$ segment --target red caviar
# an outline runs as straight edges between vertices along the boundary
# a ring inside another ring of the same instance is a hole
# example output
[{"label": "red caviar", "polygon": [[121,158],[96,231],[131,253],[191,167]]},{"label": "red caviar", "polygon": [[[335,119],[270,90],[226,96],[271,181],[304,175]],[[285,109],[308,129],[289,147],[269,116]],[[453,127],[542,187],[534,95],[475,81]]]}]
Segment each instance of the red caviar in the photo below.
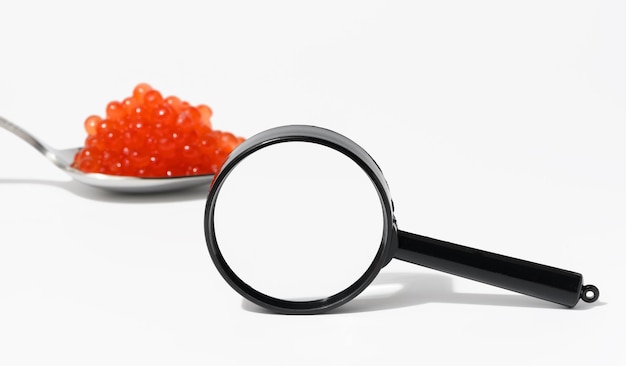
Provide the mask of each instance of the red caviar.
[{"label": "red caviar", "polygon": [[228,132],[213,130],[211,123],[212,111],[210,107],[202,104],[195,107],[175,96],[163,97],[160,92],[147,84],[141,83],[134,88],[132,96],[120,101],[112,101],[107,105],[105,117],[89,116],[83,124],[88,134],[84,147],[76,156],[72,166],[84,172],[143,177],[165,177],[210,174],[216,173],[230,152],[245,139]]}]

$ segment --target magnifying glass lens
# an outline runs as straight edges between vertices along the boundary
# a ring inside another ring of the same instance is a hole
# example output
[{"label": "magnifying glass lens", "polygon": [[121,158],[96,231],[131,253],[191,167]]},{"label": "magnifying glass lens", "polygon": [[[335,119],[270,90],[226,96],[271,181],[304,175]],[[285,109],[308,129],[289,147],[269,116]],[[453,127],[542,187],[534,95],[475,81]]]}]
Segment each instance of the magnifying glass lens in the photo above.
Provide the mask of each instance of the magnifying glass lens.
[{"label": "magnifying glass lens", "polygon": [[384,213],[379,195],[372,181],[359,165],[348,156],[325,145],[302,141],[286,141],[265,146],[242,159],[224,178],[216,200],[213,215],[213,230],[219,251],[228,270],[239,281],[265,296],[287,301],[306,302],[326,299],[347,289],[361,278],[375,260],[380,250],[383,235]]}]

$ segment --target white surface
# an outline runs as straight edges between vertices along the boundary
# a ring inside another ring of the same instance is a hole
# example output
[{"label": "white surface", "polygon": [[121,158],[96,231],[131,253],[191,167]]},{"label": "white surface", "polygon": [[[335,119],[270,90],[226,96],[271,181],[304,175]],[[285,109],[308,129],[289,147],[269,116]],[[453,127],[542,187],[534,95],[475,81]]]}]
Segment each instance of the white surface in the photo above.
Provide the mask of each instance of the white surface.
[{"label": "white surface", "polygon": [[56,147],[71,147],[83,142],[82,120],[91,113],[102,112],[107,101],[129,95],[135,83],[146,81],[167,94],[176,94],[194,103],[208,103],[214,110],[214,126],[249,136],[264,129],[288,123],[311,123],[334,129],[361,144],[377,161],[389,181],[401,229],[580,272],[603,292],[597,305],[567,310],[540,301],[398,262],[388,265],[370,291],[331,315],[302,317],[269,315],[246,303],[226,285],[212,265],[205,246],[202,227],[205,193],[199,190],[158,197],[114,196],[78,186],[20,140],[0,130],[0,365],[65,365],[392,364],[625,365],[624,247],[626,240],[626,147],[624,143],[626,115],[626,9],[623,2],[554,1],[318,2],[300,6],[292,2],[215,2],[200,8],[193,2],[100,2],[3,2],[0,6],[0,113]]}]

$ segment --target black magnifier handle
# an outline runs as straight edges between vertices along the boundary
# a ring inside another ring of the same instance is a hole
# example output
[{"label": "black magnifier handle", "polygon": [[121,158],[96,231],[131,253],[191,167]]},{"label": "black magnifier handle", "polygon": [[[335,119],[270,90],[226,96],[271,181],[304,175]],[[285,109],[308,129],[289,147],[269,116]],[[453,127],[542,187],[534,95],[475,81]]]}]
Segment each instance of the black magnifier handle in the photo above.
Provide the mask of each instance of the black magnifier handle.
[{"label": "black magnifier handle", "polygon": [[583,285],[583,276],[578,273],[472,248],[398,230],[398,248],[395,254],[395,258],[412,263],[513,291],[570,307],[574,307],[579,299],[588,302],[594,302],[599,297],[599,290],[593,285]]}]

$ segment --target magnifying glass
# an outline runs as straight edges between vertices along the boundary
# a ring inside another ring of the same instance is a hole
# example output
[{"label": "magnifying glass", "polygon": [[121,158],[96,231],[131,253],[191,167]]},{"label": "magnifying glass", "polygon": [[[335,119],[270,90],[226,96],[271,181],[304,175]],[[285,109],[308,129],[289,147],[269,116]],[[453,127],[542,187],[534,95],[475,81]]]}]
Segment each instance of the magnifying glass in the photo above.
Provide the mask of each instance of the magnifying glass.
[{"label": "magnifying glass", "polygon": [[292,125],[267,130],[248,139],[234,150],[213,180],[207,200],[205,214],[205,234],[209,253],[219,272],[231,287],[248,300],[277,313],[290,314],[314,314],[328,311],[344,304],[358,295],[371,283],[382,268],[394,258],[456,275],[574,308],[580,298],[586,302],[595,302],[599,296],[598,287],[584,284],[582,274],[447,242],[403,231],[398,229],[388,185],[381,170],[369,154],[353,141],[333,131],[314,126]]}]

